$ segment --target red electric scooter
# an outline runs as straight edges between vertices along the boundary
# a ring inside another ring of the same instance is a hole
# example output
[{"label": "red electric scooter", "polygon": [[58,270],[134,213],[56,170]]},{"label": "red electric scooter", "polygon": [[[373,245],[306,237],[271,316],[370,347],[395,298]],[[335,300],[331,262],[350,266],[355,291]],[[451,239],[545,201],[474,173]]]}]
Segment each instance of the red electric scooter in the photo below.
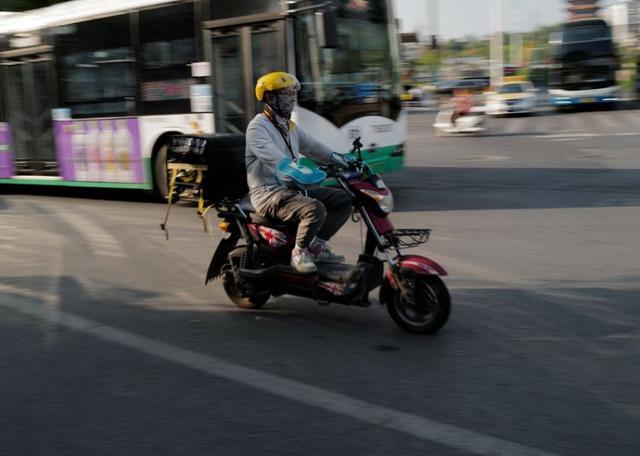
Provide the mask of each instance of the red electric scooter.
[{"label": "red electric scooter", "polygon": [[448,273],[434,261],[423,256],[402,254],[402,249],[424,243],[429,239],[430,229],[395,229],[388,218],[394,204],[391,193],[382,180],[361,158],[361,145],[358,137],[353,143],[352,154],[356,157],[347,170],[329,166],[321,168],[352,198],[354,209],[353,220],[365,223],[367,234],[364,249],[356,265],[338,264],[318,264],[318,272],[310,274],[296,273],[289,265],[297,227],[268,219],[256,213],[247,196],[236,200],[227,198],[215,203],[221,221],[218,227],[227,233],[215,251],[207,273],[207,282],[220,276],[227,295],[240,308],[257,309],[265,304],[271,296],[290,295],[312,298],[322,304],[336,303],[366,307],[371,305],[368,294],[380,285],[380,304],[385,305],[391,317],[400,327],[409,332],[429,334],[437,332],[448,321],[451,305],[449,293],[441,277]]}]

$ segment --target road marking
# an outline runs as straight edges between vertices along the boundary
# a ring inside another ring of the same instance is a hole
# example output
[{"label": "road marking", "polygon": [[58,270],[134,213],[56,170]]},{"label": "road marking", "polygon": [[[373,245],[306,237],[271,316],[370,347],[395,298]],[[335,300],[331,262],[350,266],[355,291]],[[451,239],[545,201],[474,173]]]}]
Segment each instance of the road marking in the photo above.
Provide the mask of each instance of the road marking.
[{"label": "road marking", "polygon": [[508,156],[490,155],[478,155],[476,156],[465,156],[454,159],[460,161],[496,161],[507,160],[512,158]]},{"label": "road marking", "polygon": [[622,132],[618,133],[570,133],[539,135],[530,135],[537,138],[544,138],[549,139],[553,141],[573,141],[582,140],[586,138],[601,137],[617,137],[636,136],[640,135],[640,133],[632,132]]},{"label": "road marking", "polygon": [[[268,373],[234,364],[225,360],[178,347],[62,311],[51,312],[39,305],[26,302],[2,299],[0,306],[25,314],[53,322],[61,326],[177,364],[191,368],[207,374],[241,384],[304,404],[326,410],[350,418],[406,434],[419,439],[432,442],[478,455],[487,456],[557,456],[557,455],[459,427],[377,405],[327,390],[287,379]],[[0,290],[4,289],[4,285],[0,285]]]},{"label": "road marking", "polygon": [[592,133],[576,132],[574,133],[560,133],[541,135],[539,136],[548,139],[567,138],[576,138],[593,137],[604,136],[598,133]]},{"label": "road marking", "polygon": [[86,238],[91,248],[97,255],[123,258],[127,256],[122,249],[118,240],[106,230],[93,221],[77,212],[71,213],[57,210],[56,214],[61,216],[70,225],[75,228],[82,236]]}]

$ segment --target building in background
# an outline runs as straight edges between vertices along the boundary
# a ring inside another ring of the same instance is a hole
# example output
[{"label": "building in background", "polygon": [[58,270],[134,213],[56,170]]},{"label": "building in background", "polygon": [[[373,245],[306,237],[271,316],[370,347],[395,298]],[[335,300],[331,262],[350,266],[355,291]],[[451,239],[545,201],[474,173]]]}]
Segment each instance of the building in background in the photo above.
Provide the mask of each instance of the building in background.
[{"label": "building in background", "polygon": [[421,54],[424,49],[424,45],[420,41],[417,33],[400,33],[401,51],[401,62],[406,63],[414,62],[420,58]]},{"label": "building in background", "polygon": [[576,20],[592,18],[596,16],[600,8],[598,4],[598,0],[567,0],[568,5],[569,3],[568,9],[570,16],[569,20]]},{"label": "building in background", "polygon": [[640,0],[624,0],[603,9],[603,16],[611,26],[614,41],[619,45],[636,47],[639,45],[640,31]]}]

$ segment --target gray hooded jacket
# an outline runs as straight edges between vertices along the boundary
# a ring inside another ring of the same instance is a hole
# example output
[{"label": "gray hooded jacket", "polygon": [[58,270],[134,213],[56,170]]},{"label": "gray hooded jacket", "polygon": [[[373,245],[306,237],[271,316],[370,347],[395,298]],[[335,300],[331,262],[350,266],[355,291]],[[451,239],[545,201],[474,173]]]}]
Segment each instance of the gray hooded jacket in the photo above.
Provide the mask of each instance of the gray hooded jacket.
[{"label": "gray hooded jacket", "polygon": [[246,142],[245,159],[247,171],[247,177],[251,201],[255,207],[260,207],[272,196],[274,191],[283,188],[277,181],[275,175],[276,165],[285,158],[292,158],[291,153],[297,158],[302,154],[320,163],[330,163],[331,155],[334,151],[305,133],[294,122],[290,123],[289,137],[291,152],[278,129],[266,115],[259,113],[248,125],[246,135]]}]

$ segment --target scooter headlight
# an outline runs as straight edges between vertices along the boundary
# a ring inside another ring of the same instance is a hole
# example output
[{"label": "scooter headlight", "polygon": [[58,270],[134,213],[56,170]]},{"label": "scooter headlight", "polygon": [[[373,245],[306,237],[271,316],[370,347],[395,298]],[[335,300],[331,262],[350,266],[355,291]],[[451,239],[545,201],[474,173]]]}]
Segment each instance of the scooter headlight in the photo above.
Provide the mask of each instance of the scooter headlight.
[{"label": "scooter headlight", "polygon": [[361,189],[360,191],[364,194],[375,200],[378,204],[381,210],[387,213],[391,213],[394,208],[394,202],[392,193],[388,189],[386,194],[381,193],[373,190],[367,189]]}]

